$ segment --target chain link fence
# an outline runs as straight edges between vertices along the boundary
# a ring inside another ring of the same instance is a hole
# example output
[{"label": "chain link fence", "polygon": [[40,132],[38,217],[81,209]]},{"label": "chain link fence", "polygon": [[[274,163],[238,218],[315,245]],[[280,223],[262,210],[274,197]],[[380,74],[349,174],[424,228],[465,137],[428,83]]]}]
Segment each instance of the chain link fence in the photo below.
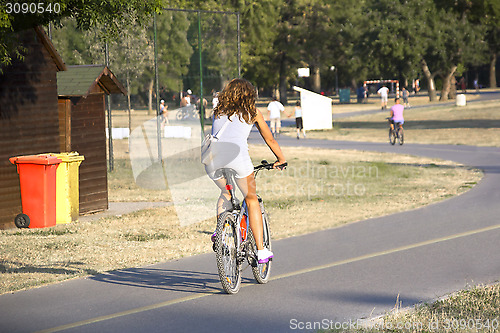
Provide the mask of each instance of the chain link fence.
[{"label": "chain link fence", "polygon": [[232,79],[240,75],[239,13],[227,12],[166,9],[160,14],[155,16],[148,25],[124,27],[123,32],[118,38],[107,38],[105,26],[86,31],[80,31],[72,20],[63,21],[61,25],[50,28],[49,34],[54,44],[68,65],[106,64],[127,90],[127,95],[107,96],[108,152],[109,169],[114,170],[113,137],[114,117],[120,116],[120,126],[124,126],[124,119],[128,119],[124,137],[128,137],[130,163],[137,185],[153,190],[169,189],[181,225],[195,223],[214,216],[215,212],[215,203],[219,194],[216,187],[206,174],[200,159],[199,147],[205,132],[210,130],[213,101],[216,94]]}]

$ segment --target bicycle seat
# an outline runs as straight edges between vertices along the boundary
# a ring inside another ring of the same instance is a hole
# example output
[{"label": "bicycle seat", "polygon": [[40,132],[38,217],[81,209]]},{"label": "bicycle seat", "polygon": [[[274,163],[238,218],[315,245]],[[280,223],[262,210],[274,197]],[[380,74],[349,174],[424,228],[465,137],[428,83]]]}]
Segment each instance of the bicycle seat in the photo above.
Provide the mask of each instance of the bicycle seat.
[{"label": "bicycle seat", "polygon": [[220,168],[215,171],[215,175],[217,178],[220,177],[224,176],[224,175],[229,178],[234,178],[236,174],[236,172],[234,169],[230,168]]}]

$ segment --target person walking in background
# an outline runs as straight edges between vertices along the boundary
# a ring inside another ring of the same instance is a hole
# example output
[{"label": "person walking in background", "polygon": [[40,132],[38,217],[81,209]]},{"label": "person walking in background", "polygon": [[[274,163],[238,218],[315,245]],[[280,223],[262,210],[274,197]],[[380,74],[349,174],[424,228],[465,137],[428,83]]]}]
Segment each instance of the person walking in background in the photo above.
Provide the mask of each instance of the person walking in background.
[{"label": "person walking in background", "polygon": [[167,116],[167,112],[168,106],[166,105],[164,100],[161,100],[160,105],[160,109],[161,125],[162,131],[165,125],[165,124],[169,125],[168,117]]},{"label": "person walking in background", "polygon": [[366,98],[366,87],[362,85],[357,89],[357,103],[364,103]]},{"label": "person walking in background", "polygon": [[383,110],[387,108],[387,103],[388,99],[389,89],[385,86],[387,85],[383,85],[377,92],[381,97],[381,109]]},{"label": "person walking in background", "polygon": [[278,101],[276,97],[273,97],[273,100],[269,103],[267,108],[269,112],[270,124],[272,133],[274,138],[276,138],[279,136],[281,125],[281,112],[284,112],[284,106]]},{"label": "person walking in background", "polygon": [[203,106],[204,118],[207,118],[207,108],[208,102],[205,98],[199,97],[196,102],[196,106],[201,117],[202,108]]},{"label": "person walking in background", "polygon": [[180,102],[180,107],[186,107],[190,105],[191,105],[190,98],[188,94],[186,93],[182,93],[182,96]]},{"label": "person walking in background", "polygon": [[479,94],[479,89],[478,78],[476,77],[473,82],[473,84],[477,94]]},{"label": "person walking in background", "polygon": [[404,86],[402,89],[402,95],[404,107],[410,108],[409,99],[409,92]]},{"label": "person walking in background", "polygon": [[218,92],[214,92],[213,94],[212,105],[212,109],[215,109],[218,103],[218,97],[219,93]]},{"label": "person walking in background", "polygon": [[212,108],[212,113],[210,117],[213,117],[213,113],[218,103],[218,95],[219,93],[215,91],[213,91]]},{"label": "person walking in background", "polygon": [[300,139],[300,132],[301,130],[303,134],[303,138],[307,138],[306,137],[305,129],[303,127],[302,110],[301,106],[300,101],[298,101],[296,102],[295,111],[295,116],[297,132],[297,139]]},{"label": "person walking in background", "polygon": [[420,90],[419,79],[415,79],[414,84],[414,94],[416,95],[418,94]]},{"label": "person walking in background", "polygon": [[462,90],[462,93],[466,93],[466,82],[465,77],[462,76],[459,82],[460,89]]}]

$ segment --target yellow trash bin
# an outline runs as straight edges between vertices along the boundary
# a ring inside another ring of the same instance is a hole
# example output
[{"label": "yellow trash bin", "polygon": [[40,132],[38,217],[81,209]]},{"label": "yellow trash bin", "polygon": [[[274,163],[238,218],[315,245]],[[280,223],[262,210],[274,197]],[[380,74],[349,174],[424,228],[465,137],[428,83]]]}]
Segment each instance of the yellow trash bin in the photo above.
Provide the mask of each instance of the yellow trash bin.
[{"label": "yellow trash bin", "polygon": [[79,214],[79,166],[84,159],[84,156],[80,156],[77,152],[73,152],[69,153],[53,154],[58,158],[62,160],[56,172],[56,224],[63,224],[78,220]]}]

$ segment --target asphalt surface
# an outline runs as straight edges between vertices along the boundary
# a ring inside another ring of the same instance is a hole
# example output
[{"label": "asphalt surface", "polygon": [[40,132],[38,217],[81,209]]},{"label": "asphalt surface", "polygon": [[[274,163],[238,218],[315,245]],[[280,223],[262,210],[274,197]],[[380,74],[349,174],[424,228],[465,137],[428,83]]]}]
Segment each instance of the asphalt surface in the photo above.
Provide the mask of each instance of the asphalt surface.
[{"label": "asphalt surface", "polygon": [[500,149],[462,146],[406,144],[402,147],[379,143],[363,143],[281,138],[279,143],[284,146],[297,145],[333,149],[354,149],[362,151],[378,151],[432,157],[455,161],[484,170],[484,180],[463,195],[411,211],[363,221],[324,231],[273,242],[274,255],[272,280],[266,285],[255,285],[249,269],[244,271],[243,287],[237,295],[225,295],[220,287],[213,253],[205,254],[149,266],[118,271],[0,296],[0,332],[7,332],[224,332],[269,332],[314,331],[319,328],[354,325],[357,319],[381,314],[393,308],[396,303],[405,306],[432,300],[470,285],[497,281],[500,276],[500,204]]}]

